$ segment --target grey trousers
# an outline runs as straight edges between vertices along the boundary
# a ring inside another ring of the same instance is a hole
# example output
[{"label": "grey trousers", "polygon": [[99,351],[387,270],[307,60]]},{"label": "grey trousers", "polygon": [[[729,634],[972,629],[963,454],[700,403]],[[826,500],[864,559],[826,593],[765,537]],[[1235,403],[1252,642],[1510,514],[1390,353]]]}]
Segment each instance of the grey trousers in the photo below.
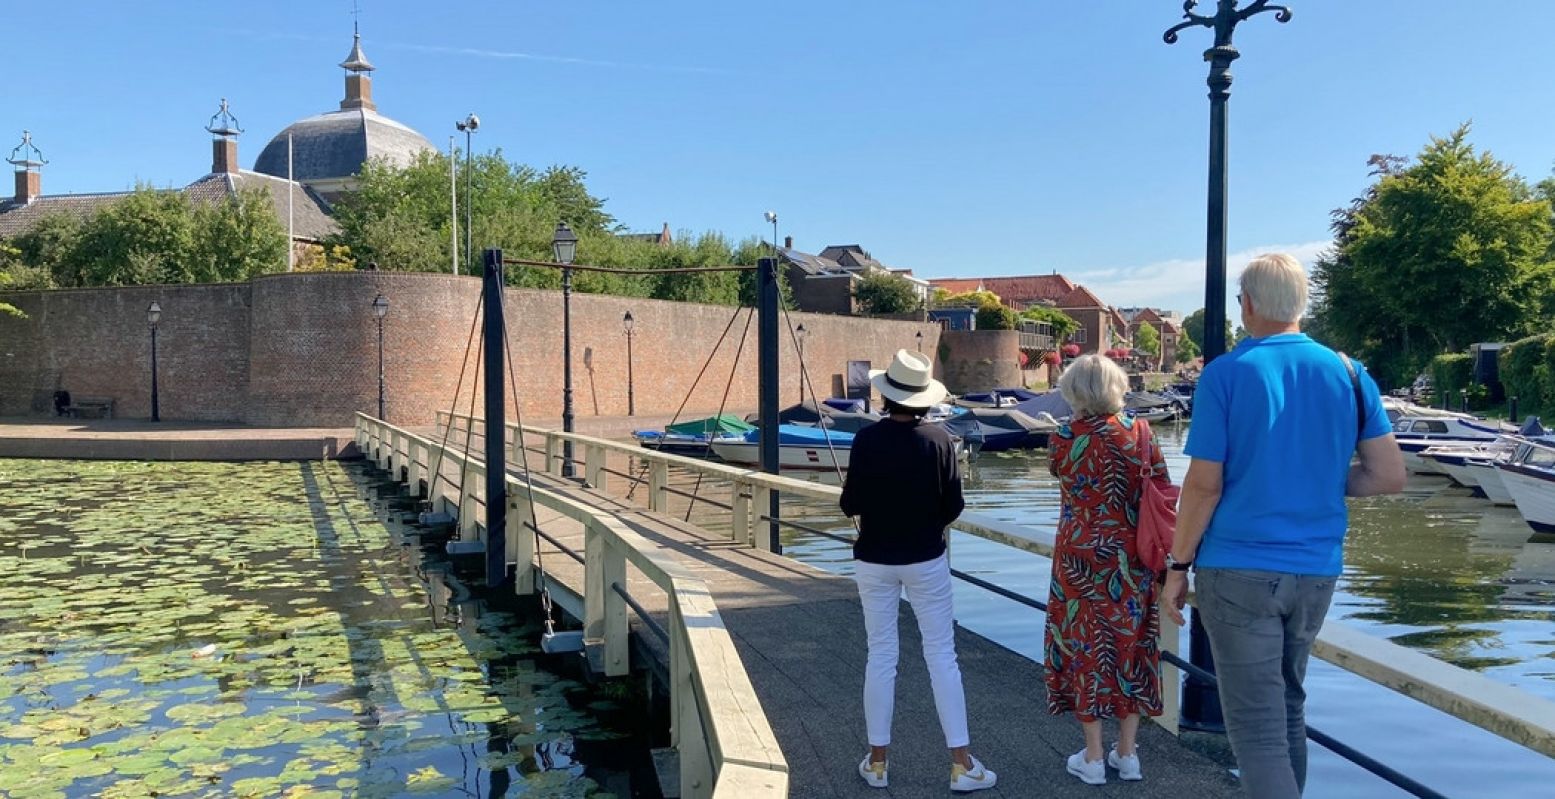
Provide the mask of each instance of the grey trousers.
[{"label": "grey trousers", "polygon": [[1307,768],[1307,744],[1304,714],[1305,693],[1302,685],[1311,647],[1321,627],[1335,589],[1336,577],[1233,569],[1199,568],[1196,579],[1196,603],[1211,645],[1228,734],[1239,768],[1246,795],[1255,799],[1299,799],[1304,788]]}]

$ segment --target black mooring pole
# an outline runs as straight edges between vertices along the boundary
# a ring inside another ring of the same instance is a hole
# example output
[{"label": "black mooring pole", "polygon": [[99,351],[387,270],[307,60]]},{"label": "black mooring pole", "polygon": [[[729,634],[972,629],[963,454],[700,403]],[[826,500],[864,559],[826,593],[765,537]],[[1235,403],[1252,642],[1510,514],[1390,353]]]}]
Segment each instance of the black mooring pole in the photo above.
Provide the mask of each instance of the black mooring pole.
[{"label": "black mooring pole", "polygon": [[505,535],[506,526],[505,405],[504,391],[506,384],[503,296],[504,283],[502,253],[500,249],[489,248],[484,251],[483,300],[484,304],[485,436],[486,489],[485,494],[486,524],[486,578],[488,587],[499,587],[507,582]]},{"label": "black mooring pole", "polygon": [[[758,368],[760,462],[762,471],[772,474],[779,474],[779,405],[778,394],[779,354],[778,317],[779,294],[775,258],[763,258],[758,261]],[[773,553],[781,553],[778,492],[769,492],[769,507],[764,510],[769,519],[768,525],[769,547]]]}]

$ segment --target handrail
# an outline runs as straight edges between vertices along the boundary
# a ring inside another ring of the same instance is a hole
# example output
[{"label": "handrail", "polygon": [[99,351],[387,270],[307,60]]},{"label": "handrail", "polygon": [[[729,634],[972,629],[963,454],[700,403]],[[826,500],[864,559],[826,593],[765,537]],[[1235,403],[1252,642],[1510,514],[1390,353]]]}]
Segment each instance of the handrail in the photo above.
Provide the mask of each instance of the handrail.
[{"label": "handrail", "polygon": [[[625,567],[629,562],[668,595],[672,723],[674,743],[680,754],[683,796],[722,799],[777,799],[788,796],[788,766],[707,585],[667,550],[631,529],[615,514],[524,482],[510,473],[505,479],[509,497],[507,561],[521,566],[533,564],[534,540],[523,527],[530,517],[530,496],[535,504],[581,523],[585,529],[585,637],[603,646],[607,674],[627,674],[628,637]],[[437,458],[453,467],[474,490],[461,498],[454,487],[439,487],[432,500],[461,502],[459,525],[461,537],[480,535],[474,518],[477,505],[483,503],[485,462],[464,453],[358,412],[355,423],[357,444],[367,455],[398,477],[402,468],[411,482],[424,479]],[[520,567],[519,590],[533,590],[531,571]]]},{"label": "handrail", "polygon": [[[1555,703],[1361,631],[1342,622],[1330,620],[1324,623],[1312,650],[1320,659],[1546,756],[1555,757]],[[836,503],[841,494],[840,487],[764,473],[651,450],[627,443],[527,426],[523,432],[545,437],[548,449],[564,440],[600,451],[624,453],[650,464],[650,469],[666,469],[672,465],[733,481],[737,493],[743,485]],[[964,513],[953,525],[955,530],[1046,557],[1053,555],[1054,534],[1000,520],[978,513]],[[1162,650],[1175,650],[1177,630],[1162,613]],[[1168,703],[1167,727],[1175,730],[1175,697]],[[662,507],[658,491],[650,489],[650,505]],[[749,529],[751,522],[743,524],[736,511],[736,532]],[[438,412],[438,426],[450,423],[446,413]],[[472,421],[468,416],[455,414],[453,423]],[[1177,680],[1163,680],[1167,691],[1173,691]],[[767,507],[759,500],[754,507]]]}]

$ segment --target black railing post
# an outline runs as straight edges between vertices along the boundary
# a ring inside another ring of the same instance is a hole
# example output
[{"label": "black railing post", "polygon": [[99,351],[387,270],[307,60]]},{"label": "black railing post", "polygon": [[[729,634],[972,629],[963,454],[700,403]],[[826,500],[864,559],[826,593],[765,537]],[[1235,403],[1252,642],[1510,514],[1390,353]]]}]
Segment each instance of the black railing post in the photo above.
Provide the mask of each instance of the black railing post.
[{"label": "black railing post", "polygon": [[506,493],[505,436],[505,392],[506,382],[503,295],[504,286],[502,250],[489,248],[484,251],[483,291],[484,295],[485,443],[486,482],[485,493],[486,527],[486,578],[488,587],[499,587],[507,582],[505,543],[507,498]]},{"label": "black railing post", "polygon": [[157,324],[152,324],[151,329],[151,418],[153,422],[160,422],[157,351]]},{"label": "black railing post", "polygon": [[[758,367],[760,466],[765,473],[779,474],[779,402],[778,398],[779,354],[778,319],[779,293],[775,258],[763,258],[758,261]],[[763,509],[768,517],[769,549],[776,553],[781,551],[779,516],[779,497],[777,491],[770,491],[769,508]]]},{"label": "black railing post", "polygon": [[1518,421],[1518,396],[1508,396],[1508,420],[1515,425]]}]

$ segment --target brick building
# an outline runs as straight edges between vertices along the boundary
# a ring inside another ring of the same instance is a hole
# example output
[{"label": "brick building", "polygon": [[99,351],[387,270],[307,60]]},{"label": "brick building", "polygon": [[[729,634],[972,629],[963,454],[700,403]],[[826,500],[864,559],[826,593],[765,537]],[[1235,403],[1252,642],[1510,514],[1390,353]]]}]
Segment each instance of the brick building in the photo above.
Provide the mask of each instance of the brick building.
[{"label": "brick building", "polygon": [[887,273],[899,276],[913,285],[920,302],[926,304],[930,289],[930,282],[914,277],[911,269],[893,269],[877,261],[858,244],[828,246],[818,254],[805,253],[794,248],[793,239],[790,235],[778,251],[779,260],[784,268],[797,308],[811,312],[854,315],[860,310],[854,295],[854,287],[869,274]]},{"label": "brick building", "polygon": [[1176,315],[1153,308],[1119,309],[1127,322],[1130,340],[1134,340],[1134,333],[1143,325],[1148,325],[1156,329],[1161,345],[1159,367],[1169,370],[1174,368],[1180,340],[1183,334],[1180,323],[1176,319]]}]

